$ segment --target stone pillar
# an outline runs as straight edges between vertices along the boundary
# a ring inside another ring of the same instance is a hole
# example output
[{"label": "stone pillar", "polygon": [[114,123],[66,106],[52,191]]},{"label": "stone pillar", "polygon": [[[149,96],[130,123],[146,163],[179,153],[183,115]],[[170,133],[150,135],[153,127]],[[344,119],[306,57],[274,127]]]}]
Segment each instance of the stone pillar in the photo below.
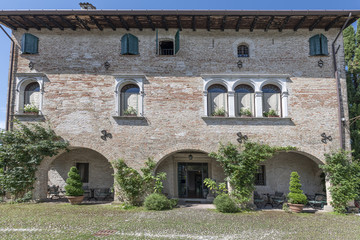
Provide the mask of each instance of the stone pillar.
[{"label": "stone pillar", "polygon": [[228,94],[228,106],[229,104],[228,109],[229,117],[235,117],[235,104],[234,91],[229,91]]},{"label": "stone pillar", "polygon": [[208,111],[207,96],[208,92],[206,91],[204,91],[203,94],[203,100],[204,112],[204,116],[208,116]]},{"label": "stone pillar", "polygon": [[280,117],[288,117],[288,92],[284,92],[281,94],[282,112],[282,116]]},{"label": "stone pillar", "polygon": [[262,107],[263,99],[263,95],[261,91],[257,92],[255,92],[255,117],[263,117],[263,105]]},{"label": "stone pillar", "polygon": [[330,186],[330,182],[329,179],[326,178],[325,181],[326,191],[327,201],[327,205],[324,206],[324,211],[331,212],[333,211],[333,208],[330,203],[332,200],[331,194],[329,190]]}]

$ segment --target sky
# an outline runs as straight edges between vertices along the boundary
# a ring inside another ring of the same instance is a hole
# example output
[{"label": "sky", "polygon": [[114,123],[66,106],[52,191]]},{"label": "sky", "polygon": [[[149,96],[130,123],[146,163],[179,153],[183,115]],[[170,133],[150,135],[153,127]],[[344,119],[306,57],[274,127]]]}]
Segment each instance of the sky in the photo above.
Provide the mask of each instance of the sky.
[{"label": "sky", "polygon": [[[9,1],[1,0],[0,10],[31,9],[80,9],[79,2],[90,2],[98,9],[186,9],[212,9],[258,10],[314,10],[318,9],[337,10],[360,10],[360,0],[307,0],[298,1],[290,0],[254,0],[250,1],[232,0],[186,0],[176,1],[166,0],[133,0],[129,1],[117,0],[89,0],[85,1],[63,0],[59,1],[55,0],[13,0]],[[6,108],[6,104],[8,84],[8,74],[10,55],[9,57],[11,42],[5,34],[0,29],[0,128],[5,129]],[[12,30],[5,28],[10,35]]]}]

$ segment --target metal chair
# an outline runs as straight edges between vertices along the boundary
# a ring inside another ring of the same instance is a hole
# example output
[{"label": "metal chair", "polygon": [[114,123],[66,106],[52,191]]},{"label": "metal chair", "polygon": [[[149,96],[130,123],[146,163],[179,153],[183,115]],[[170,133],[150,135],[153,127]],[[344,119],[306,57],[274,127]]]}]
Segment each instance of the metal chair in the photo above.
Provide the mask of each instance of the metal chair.
[{"label": "metal chair", "polygon": [[254,191],[254,203],[258,209],[263,208],[265,203],[265,199],[259,195],[257,191]]},{"label": "metal chair", "polygon": [[315,196],[314,200],[311,200],[307,203],[309,203],[310,207],[314,208],[319,207],[322,209],[327,203],[326,195],[322,194],[315,194]]},{"label": "metal chair", "polygon": [[274,207],[278,207],[282,206],[286,199],[286,197],[285,197],[283,192],[275,192],[275,195],[271,196],[271,200],[273,208]]}]

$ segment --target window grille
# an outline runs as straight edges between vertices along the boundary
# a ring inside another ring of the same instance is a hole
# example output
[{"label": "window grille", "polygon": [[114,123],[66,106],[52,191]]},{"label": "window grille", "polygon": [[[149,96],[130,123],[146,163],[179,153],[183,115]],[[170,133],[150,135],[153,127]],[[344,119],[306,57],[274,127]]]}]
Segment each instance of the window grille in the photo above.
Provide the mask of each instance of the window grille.
[{"label": "window grille", "polygon": [[265,165],[260,165],[258,168],[257,173],[255,175],[255,185],[266,185],[265,182]]},{"label": "window grille", "polygon": [[248,46],[244,45],[239,45],[237,51],[238,49],[238,57],[249,57],[249,50]]}]

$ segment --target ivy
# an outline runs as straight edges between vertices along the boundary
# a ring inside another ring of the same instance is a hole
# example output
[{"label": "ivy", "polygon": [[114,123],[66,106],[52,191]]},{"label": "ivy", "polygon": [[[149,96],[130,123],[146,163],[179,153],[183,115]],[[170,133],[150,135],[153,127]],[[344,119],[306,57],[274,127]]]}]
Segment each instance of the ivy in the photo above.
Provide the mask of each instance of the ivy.
[{"label": "ivy", "polygon": [[18,121],[15,121],[16,127],[13,131],[0,131],[0,194],[10,193],[13,199],[23,198],[24,194],[33,189],[33,185],[36,179],[35,174],[38,166],[45,157],[51,157],[56,155],[61,150],[67,148],[68,143],[64,141],[49,127],[46,128],[38,124],[30,124],[26,125]]},{"label": "ivy", "polygon": [[139,172],[132,168],[127,166],[123,159],[119,159],[113,162],[114,168],[116,169],[115,178],[116,186],[119,193],[120,200],[135,206],[141,205],[144,198],[151,193],[161,193],[163,189],[163,185],[162,181],[166,178],[166,173],[162,172],[155,175],[153,174],[156,164],[151,158],[147,158],[149,159],[145,162],[145,167],[141,169],[142,175]]},{"label": "ivy", "polygon": [[333,153],[329,154],[325,154],[325,160],[326,164],[319,166],[325,173],[330,181],[331,185],[329,189],[332,197],[331,205],[334,207],[334,211],[340,213],[345,213],[347,204],[355,198],[360,192],[360,165],[359,161],[355,160],[351,157],[350,153],[345,151],[340,151]]},{"label": "ivy", "polygon": [[232,189],[231,193],[237,200],[241,204],[245,204],[251,200],[252,193],[255,189],[255,175],[258,169],[260,163],[274,156],[275,153],[282,151],[296,150],[296,148],[291,146],[283,147],[272,147],[268,145],[251,142],[245,142],[243,149],[236,145],[229,143],[226,145],[220,144],[218,152],[213,152],[208,155],[214,158],[220,163],[224,170],[225,174],[228,178]]}]

